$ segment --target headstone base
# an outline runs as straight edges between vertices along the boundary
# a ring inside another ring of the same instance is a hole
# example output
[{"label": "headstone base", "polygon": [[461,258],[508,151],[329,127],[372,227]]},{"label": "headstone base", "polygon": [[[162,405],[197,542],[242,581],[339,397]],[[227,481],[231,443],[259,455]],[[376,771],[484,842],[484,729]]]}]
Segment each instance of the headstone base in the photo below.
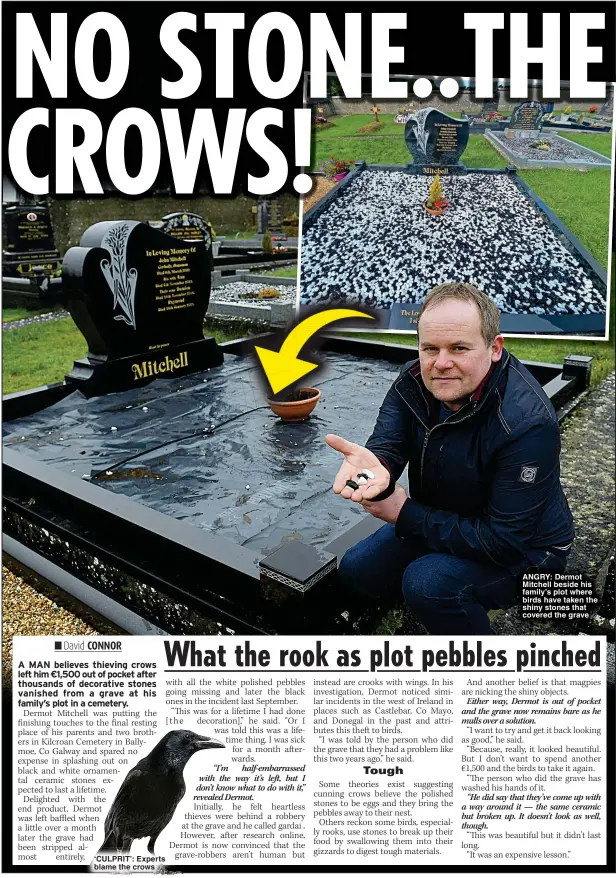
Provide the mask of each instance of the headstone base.
[{"label": "headstone base", "polygon": [[539,139],[542,134],[542,129],[508,129],[514,131],[514,137],[520,139]]},{"label": "headstone base", "polygon": [[66,376],[66,381],[75,385],[87,398],[112,392],[121,392],[131,388],[146,385],[157,378],[176,377],[223,365],[223,352],[211,336],[199,340],[180,345],[170,346],[155,352],[141,353],[127,357],[110,360],[90,355],[86,358],[75,361],[71,373]]},{"label": "headstone base", "polygon": [[32,277],[41,276],[46,277],[55,276],[62,266],[62,260],[57,249],[38,253],[27,252],[21,253],[13,251],[3,251],[2,277]]}]

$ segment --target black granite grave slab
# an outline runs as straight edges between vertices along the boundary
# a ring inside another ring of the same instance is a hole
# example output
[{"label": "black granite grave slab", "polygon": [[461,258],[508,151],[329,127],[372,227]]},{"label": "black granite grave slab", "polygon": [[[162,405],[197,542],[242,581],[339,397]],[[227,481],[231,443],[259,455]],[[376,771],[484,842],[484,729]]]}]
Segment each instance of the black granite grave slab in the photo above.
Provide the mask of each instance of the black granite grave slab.
[{"label": "black granite grave slab", "polygon": [[327,356],[327,373],[314,380],[324,396],[307,422],[285,426],[266,404],[254,358],[227,357],[223,365],[201,375],[155,381],[147,387],[87,400],[78,390],[43,411],[5,425],[5,447],[15,449],[110,492],[117,493],[267,555],[294,539],[323,546],[365,515],[358,505],[346,503],[332,493],[331,486],[338,464],[338,455],[324,444],[324,435],[331,431],[363,443],[370,435],[381,401],[399,370],[398,365],[376,360],[359,361],[351,356]]},{"label": "black granite grave slab", "polygon": [[455,118],[433,108],[423,108],[411,116],[405,126],[405,141],[415,163],[434,165],[457,165],[468,143],[469,131],[469,125],[467,120]]},{"label": "black granite grave slab", "polygon": [[94,224],[82,236],[79,247],[71,248],[65,256],[63,266],[63,288],[72,317],[88,342],[88,358],[76,362],[69,379],[77,383],[87,395],[112,392],[147,383],[155,378],[194,372],[222,363],[222,355],[213,339],[203,337],[203,321],[208,305],[211,286],[211,274],[208,254],[202,244],[183,242],[137,221],[113,221]]},{"label": "black granite grave slab", "polygon": [[297,603],[310,590],[314,601],[314,594],[331,585],[337,570],[337,559],[336,555],[317,547],[298,541],[291,541],[259,563],[261,588],[266,591],[270,600],[276,600],[279,604],[285,602],[290,610],[294,602]]},{"label": "black granite grave slab", "polygon": [[552,120],[545,123],[544,128],[549,129],[553,129],[567,131],[578,131],[596,133],[610,133],[611,129],[610,125],[592,126],[569,122],[563,122]]},{"label": "black granite grave slab", "polygon": [[6,248],[3,252],[3,277],[19,277],[24,278],[40,276],[48,277],[54,275],[61,267],[60,255],[55,245],[48,207],[36,205],[20,205],[7,207],[4,212],[6,237]]},{"label": "black granite grave slab", "polygon": [[[127,608],[148,624],[171,633],[354,633],[355,610],[346,605],[334,571],[335,560],[381,523],[333,493],[330,485],[340,457],[323,443],[324,434],[332,430],[364,442],[371,430],[381,400],[404,362],[417,356],[417,349],[338,336],[322,338],[325,369],[314,382],[323,392],[322,402],[305,424],[284,425],[265,407],[252,356],[255,338],[226,344],[225,364],[203,374],[154,382],[147,387],[89,400],[71,388],[63,399],[53,387],[5,397],[3,476],[4,527],[11,553],[62,587],[67,575],[84,600],[93,588],[116,604],[112,618],[121,625]],[[559,410],[588,385],[588,363],[574,363],[572,377],[564,377],[561,366],[526,363]]]}]

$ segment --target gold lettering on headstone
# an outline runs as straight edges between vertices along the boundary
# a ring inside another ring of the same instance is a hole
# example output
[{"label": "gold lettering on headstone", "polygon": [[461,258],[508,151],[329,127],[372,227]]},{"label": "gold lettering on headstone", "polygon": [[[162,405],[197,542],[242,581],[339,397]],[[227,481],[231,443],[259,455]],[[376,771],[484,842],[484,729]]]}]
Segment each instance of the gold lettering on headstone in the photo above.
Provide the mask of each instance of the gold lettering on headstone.
[{"label": "gold lettering on headstone", "polygon": [[152,377],[161,374],[174,371],[188,366],[187,351],[182,351],[178,357],[172,359],[167,354],[164,360],[145,360],[140,363],[132,363],[131,370],[134,376],[134,380],[141,380],[147,377]]},{"label": "gold lettering on headstone", "polygon": [[188,255],[198,252],[196,246],[188,248],[174,248],[151,250],[146,250],[146,256],[156,260],[155,282],[154,287],[158,313],[166,313],[195,307],[195,302],[190,300],[196,296],[193,279],[191,275],[191,268],[188,262]]}]

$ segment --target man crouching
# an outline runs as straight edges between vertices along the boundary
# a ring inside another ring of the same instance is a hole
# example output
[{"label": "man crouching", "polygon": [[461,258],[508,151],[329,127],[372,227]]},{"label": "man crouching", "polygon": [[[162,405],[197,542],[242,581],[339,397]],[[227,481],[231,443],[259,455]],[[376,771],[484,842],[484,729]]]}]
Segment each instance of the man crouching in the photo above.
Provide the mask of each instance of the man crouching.
[{"label": "man crouching", "polygon": [[[425,299],[418,321],[419,360],[406,364],[385,397],[373,432],[365,448],[330,433],[325,441],[345,458],[334,482],[334,491],[362,506],[386,525],[345,553],[338,570],[344,584],[353,594],[380,601],[402,590],[407,604],[431,634],[492,634],[487,610],[508,606],[515,601],[519,575],[530,568],[563,571],[573,538],[572,517],[560,483],[560,437],[556,412],[541,387],[524,366],[503,348],[498,308],[487,295],[469,284],[447,283],[432,289]],[[408,463],[409,494],[397,481]]]}]

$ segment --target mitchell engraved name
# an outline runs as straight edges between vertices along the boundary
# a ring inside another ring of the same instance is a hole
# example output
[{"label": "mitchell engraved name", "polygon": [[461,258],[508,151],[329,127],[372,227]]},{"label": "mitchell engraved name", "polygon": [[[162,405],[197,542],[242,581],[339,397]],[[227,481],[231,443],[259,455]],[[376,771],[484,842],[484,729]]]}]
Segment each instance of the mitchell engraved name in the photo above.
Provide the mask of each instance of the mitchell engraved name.
[{"label": "mitchell engraved name", "polygon": [[172,372],[177,369],[188,367],[187,352],[181,352],[177,358],[171,358],[166,354],[164,361],[150,360],[143,360],[140,364],[136,363],[131,366],[134,376],[134,380],[139,380],[146,377],[150,377],[168,372]]}]

